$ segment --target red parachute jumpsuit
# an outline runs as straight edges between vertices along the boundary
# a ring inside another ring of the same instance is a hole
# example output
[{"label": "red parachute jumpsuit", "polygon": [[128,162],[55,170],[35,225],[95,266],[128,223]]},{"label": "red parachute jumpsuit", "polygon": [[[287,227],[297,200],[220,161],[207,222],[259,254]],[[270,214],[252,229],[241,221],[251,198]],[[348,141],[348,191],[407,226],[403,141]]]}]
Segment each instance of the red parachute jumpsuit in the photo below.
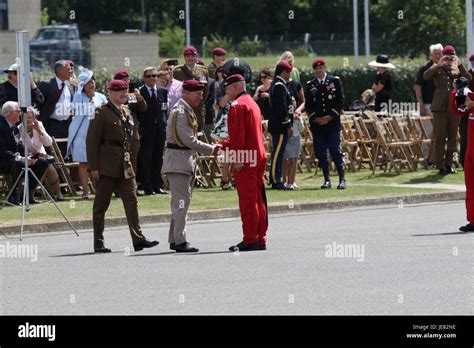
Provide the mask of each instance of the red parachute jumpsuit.
[{"label": "red parachute jumpsuit", "polygon": [[233,172],[238,195],[243,231],[243,240],[245,244],[253,244],[257,242],[261,245],[266,244],[266,233],[268,225],[267,207],[264,180],[264,173],[266,166],[266,153],[263,141],[262,124],[262,118],[260,108],[249,94],[243,92],[232,102],[227,120],[229,138],[222,142],[224,153],[232,152],[236,158],[235,162],[244,164],[243,170]]}]

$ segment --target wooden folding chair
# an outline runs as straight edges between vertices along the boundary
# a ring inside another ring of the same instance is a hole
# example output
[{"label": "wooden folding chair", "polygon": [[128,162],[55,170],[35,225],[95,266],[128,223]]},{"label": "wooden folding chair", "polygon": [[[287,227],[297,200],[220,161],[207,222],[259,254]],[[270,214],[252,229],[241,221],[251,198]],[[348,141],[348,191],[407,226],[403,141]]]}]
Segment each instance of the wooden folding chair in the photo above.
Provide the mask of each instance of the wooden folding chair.
[{"label": "wooden folding chair", "polygon": [[355,133],[354,124],[354,116],[346,116],[346,114],[341,117],[341,148],[344,154],[348,154],[345,157],[348,163],[346,163],[350,171],[356,171],[356,167],[360,167],[359,143],[357,137]]},{"label": "wooden folding chair", "polygon": [[[393,168],[398,174],[404,168],[410,168],[411,165],[404,148],[406,143],[398,139],[394,131],[391,127],[390,121],[386,118],[382,120],[375,120],[375,127],[377,131],[378,141],[376,147],[376,160],[380,158],[386,159],[389,173]],[[387,169],[387,166],[384,171],[384,173]],[[375,167],[373,171],[375,173]]]},{"label": "wooden folding chair", "polygon": [[71,196],[76,196],[77,194],[74,183],[70,176],[69,169],[72,167],[78,167],[80,163],[67,163],[65,162],[59,147],[58,142],[60,143],[66,141],[67,143],[67,139],[56,139],[52,136],[52,145],[48,149],[54,158],[54,162],[53,164],[57,171],[60,179],[60,187],[66,189],[67,193]]},{"label": "wooden folding chair", "polygon": [[371,134],[368,129],[364,118],[360,116],[354,117],[354,122],[355,132],[359,147],[360,155],[358,170],[362,169],[366,164],[369,166],[370,170],[374,170],[374,154],[377,141],[376,138],[372,138]]},{"label": "wooden folding chair", "polygon": [[423,163],[424,159],[421,147],[419,143],[414,139],[410,131],[406,115],[394,115],[388,119],[392,130],[397,141],[402,142],[401,148],[408,163],[410,170],[417,170],[418,161]]},{"label": "wooden folding chair", "polygon": [[313,139],[311,131],[309,127],[309,123],[307,118],[303,119],[304,124],[304,128],[301,134],[302,143],[301,147],[300,156],[300,163],[305,167],[307,172],[312,172],[313,168],[316,167],[316,173],[318,168],[317,165],[317,160],[315,157],[313,143]]}]

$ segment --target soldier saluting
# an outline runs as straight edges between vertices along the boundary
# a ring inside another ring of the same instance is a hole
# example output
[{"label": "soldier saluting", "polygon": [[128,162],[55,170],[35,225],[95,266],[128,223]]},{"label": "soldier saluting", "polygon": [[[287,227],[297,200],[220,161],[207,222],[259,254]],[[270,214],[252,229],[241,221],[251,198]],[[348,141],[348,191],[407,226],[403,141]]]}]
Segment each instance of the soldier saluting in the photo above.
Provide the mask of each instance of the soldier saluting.
[{"label": "soldier saluting", "polygon": [[109,102],[96,109],[94,117],[90,123],[87,136],[87,155],[90,174],[96,181],[96,193],[93,208],[94,252],[111,252],[111,250],[105,247],[103,234],[105,214],[109,206],[111,197],[116,188],[123,203],[135,251],[156,246],[160,243],[156,241],[148,241],[142,233],[139,223],[138,204],[137,200],[135,175],[131,161],[131,142],[134,130],[134,122],[129,109],[124,104],[128,98],[128,83],[121,80],[112,80],[107,87],[109,94]]},{"label": "soldier saluting", "polygon": [[339,184],[336,189],[345,189],[346,185],[344,173],[344,164],[340,146],[340,115],[342,111],[344,98],[342,83],[338,77],[327,74],[325,62],[322,58],[316,58],[313,62],[312,66],[314,70],[315,78],[307,82],[305,90],[305,103],[298,108],[297,113],[302,112],[304,108],[309,118],[310,127],[313,137],[313,141],[314,151],[324,175],[324,183],[320,188],[327,189],[331,188],[331,184],[329,172],[328,149],[339,175]]}]

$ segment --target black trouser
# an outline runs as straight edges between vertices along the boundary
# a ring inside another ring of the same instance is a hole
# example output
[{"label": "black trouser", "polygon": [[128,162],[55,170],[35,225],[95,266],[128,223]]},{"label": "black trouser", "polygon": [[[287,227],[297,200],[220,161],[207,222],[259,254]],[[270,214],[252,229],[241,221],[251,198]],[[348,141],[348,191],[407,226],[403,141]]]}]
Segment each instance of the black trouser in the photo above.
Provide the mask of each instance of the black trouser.
[{"label": "black trouser", "polygon": [[140,176],[142,187],[145,191],[156,191],[163,188],[163,180],[161,175],[161,171],[163,162],[163,156],[166,137],[165,129],[159,129],[157,125],[153,130],[143,135],[140,140],[139,162],[140,166]]},{"label": "black trouser", "polygon": [[460,137],[460,162],[464,169],[464,161],[467,147],[468,139],[468,123],[469,117],[467,116],[462,116],[460,119],[459,129]]},{"label": "black trouser", "polygon": [[[49,165],[48,160],[43,158],[39,158],[35,164],[29,167],[40,181],[41,179],[47,169]],[[12,182],[11,185],[13,185],[16,181],[21,172],[22,168],[24,168],[24,163],[19,161],[11,160],[9,164],[11,169],[10,168],[10,173]],[[38,184],[37,180],[34,177],[30,172],[29,175],[29,184],[30,198],[32,195],[31,193]],[[13,189],[12,197],[17,197],[16,191],[17,187],[15,186]]]},{"label": "black trouser", "polygon": [[[66,121],[58,121],[54,119],[48,119],[48,120],[45,126],[47,133],[54,138],[59,139],[68,138],[68,132],[70,123],[70,119]],[[64,158],[66,156],[67,148],[67,142],[61,142],[57,144]]]}]

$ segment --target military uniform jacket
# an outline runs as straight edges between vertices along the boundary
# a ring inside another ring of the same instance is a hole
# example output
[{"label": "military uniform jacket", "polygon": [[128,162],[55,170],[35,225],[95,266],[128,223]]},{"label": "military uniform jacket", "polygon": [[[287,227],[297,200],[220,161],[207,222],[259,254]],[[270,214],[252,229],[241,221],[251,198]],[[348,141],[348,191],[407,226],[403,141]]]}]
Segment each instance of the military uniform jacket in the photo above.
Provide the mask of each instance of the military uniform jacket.
[{"label": "military uniform jacket", "polygon": [[142,113],[147,111],[147,107],[148,107],[146,102],[142,95],[141,94],[136,97],[137,99],[137,103],[128,103],[126,104],[129,108],[132,115],[134,119],[134,130],[132,140],[135,141],[140,141],[138,116],[137,118],[138,113]]},{"label": "military uniform jacket", "polygon": [[127,122],[129,129],[136,131],[136,126],[131,115],[130,111],[127,106],[122,106],[119,110],[110,100],[108,103],[96,109],[94,118],[90,122],[86,141],[89,170],[92,171],[98,170],[101,176],[107,176],[115,178],[128,178],[135,176],[129,159],[127,162],[125,156],[127,151],[124,146],[124,141],[128,139],[127,133],[123,122]]},{"label": "military uniform jacket", "polygon": [[453,80],[463,76],[470,80],[473,79],[471,75],[462,64],[459,67],[460,74],[452,76],[451,71],[451,67],[441,64],[433,64],[430,68],[423,73],[423,78],[426,80],[433,80],[435,84],[436,89],[435,89],[431,106],[431,111],[436,112],[450,112],[450,103],[449,103],[451,91],[455,81]]},{"label": "military uniform jacket", "polygon": [[[325,79],[322,85],[320,85],[319,80],[315,78],[307,82],[305,89],[305,109],[309,118],[310,126],[314,129],[330,131],[336,130],[334,131],[340,130],[340,115],[342,112],[344,100],[344,95],[342,83],[339,77],[334,76],[327,74]],[[323,117],[329,114],[333,118],[327,125],[318,125],[312,122],[316,117]]]},{"label": "military uniform jacket", "polygon": [[[203,92],[203,100],[206,100],[209,93],[209,74],[206,67],[198,64],[196,64],[194,69],[190,70],[187,65],[183,64],[184,65],[177,66],[173,71],[173,78],[180,81],[183,81],[192,79],[197,80],[205,84]],[[195,114],[198,120],[199,125],[201,128],[204,124],[205,113],[203,101],[197,107],[193,108]]]},{"label": "military uniform jacket", "polygon": [[268,131],[273,134],[282,134],[292,127],[292,123],[294,110],[294,107],[291,101],[291,94],[287,86],[287,82],[278,75],[273,81],[269,91],[270,97],[270,106],[271,110],[268,122]]},{"label": "military uniform jacket", "polygon": [[198,153],[206,155],[211,155],[213,151],[214,147],[197,139],[197,120],[192,108],[181,98],[173,108],[167,122],[166,135],[166,143],[178,145],[184,149],[174,149],[166,148],[163,161],[162,173],[178,173],[190,175],[194,175]]}]

